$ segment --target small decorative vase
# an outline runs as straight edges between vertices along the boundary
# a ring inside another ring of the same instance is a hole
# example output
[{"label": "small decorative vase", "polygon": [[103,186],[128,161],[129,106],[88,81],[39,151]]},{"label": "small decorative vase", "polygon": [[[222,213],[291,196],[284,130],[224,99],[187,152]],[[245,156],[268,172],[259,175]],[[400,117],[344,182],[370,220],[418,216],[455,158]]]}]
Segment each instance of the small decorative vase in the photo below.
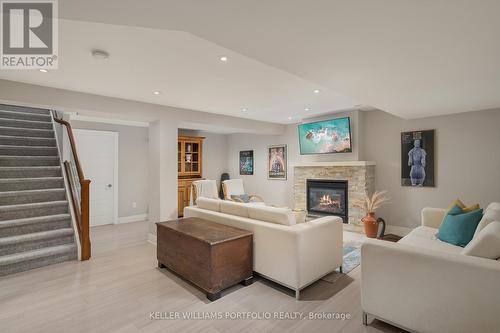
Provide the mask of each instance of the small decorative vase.
[{"label": "small decorative vase", "polygon": [[362,221],[364,224],[365,233],[368,238],[376,238],[377,236],[379,223],[375,217],[375,213],[371,212],[368,215],[362,219]]}]

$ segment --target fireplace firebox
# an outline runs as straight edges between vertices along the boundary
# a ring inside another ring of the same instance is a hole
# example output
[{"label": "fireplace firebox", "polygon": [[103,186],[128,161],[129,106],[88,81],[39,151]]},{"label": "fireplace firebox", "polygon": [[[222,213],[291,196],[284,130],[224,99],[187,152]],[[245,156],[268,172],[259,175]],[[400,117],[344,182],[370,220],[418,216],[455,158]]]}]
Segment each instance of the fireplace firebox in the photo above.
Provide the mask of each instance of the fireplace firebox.
[{"label": "fireplace firebox", "polygon": [[306,195],[307,211],[309,215],[333,215],[341,217],[344,223],[348,223],[348,182],[344,180],[308,179],[306,183]]}]

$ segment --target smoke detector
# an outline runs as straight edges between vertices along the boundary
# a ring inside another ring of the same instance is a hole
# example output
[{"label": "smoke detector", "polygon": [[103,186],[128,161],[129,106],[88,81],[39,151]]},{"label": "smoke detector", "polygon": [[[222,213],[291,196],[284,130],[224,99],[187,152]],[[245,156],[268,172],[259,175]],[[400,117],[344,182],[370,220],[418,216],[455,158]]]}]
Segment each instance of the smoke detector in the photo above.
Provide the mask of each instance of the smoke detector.
[{"label": "smoke detector", "polygon": [[107,60],[109,57],[109,53],[105,52],[107,51],[99,50],[92,50],[92,52],[91,53],[94,58],[101,60]]}]

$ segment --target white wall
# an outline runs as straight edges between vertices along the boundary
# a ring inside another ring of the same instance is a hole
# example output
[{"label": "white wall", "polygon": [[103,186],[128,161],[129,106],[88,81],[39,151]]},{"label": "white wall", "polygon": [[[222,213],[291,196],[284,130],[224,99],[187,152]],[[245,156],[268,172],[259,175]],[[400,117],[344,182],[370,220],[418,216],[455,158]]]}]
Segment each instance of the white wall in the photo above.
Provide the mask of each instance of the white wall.
[{"label": "white wall", "polygon": [[[108,124],[90,122],[78,121],[72,120],[71,124],[74,129],[85,129],[116,132],[118,133],[118,201],[118,217],[125,217],[142,214],[147,214],[148,210],[148,192],[149,156],[148,127],[143,127]],[[132,207],[135,201],[136,207]]]}]

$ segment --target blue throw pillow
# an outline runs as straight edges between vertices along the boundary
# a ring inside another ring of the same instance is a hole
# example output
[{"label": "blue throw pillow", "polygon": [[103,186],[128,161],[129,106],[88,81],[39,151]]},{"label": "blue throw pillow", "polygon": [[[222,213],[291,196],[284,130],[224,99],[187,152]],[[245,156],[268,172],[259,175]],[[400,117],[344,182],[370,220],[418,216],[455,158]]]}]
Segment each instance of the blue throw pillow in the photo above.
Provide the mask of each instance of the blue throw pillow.
[{"label": "blue throw pillow", "polygon": [[438,231],[437,238],[445,242],[458,246],[465,247],[472,239],[478,224],[482,218],[482,214],[483,210],[481,209],[466,213],[458,206],[454,206],[446,216]]},{"label": "blue throw pillow", "polygon": [[248,203],[250,202],[250,198],[248,194],[243,194],[241,195],[231,195],[231,199],[232,199],[237,202]]}]

